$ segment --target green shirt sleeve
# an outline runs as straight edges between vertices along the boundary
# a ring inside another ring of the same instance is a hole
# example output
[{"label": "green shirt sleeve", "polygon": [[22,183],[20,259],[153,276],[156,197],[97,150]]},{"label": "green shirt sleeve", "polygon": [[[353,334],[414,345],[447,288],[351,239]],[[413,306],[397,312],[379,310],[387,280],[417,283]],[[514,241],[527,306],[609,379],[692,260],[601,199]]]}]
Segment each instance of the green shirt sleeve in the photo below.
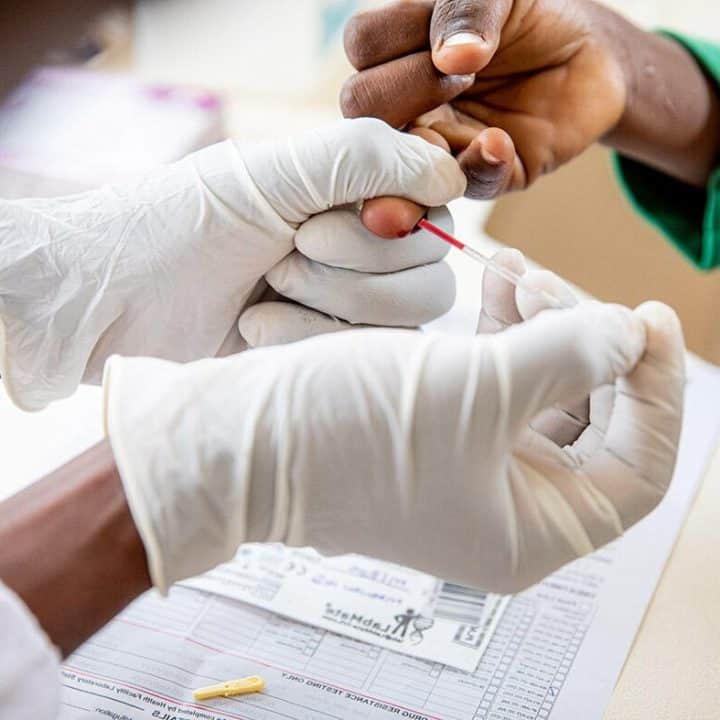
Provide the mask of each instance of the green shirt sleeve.
[{"label": "green shirt sleeve", "polygon": [[[701,269],[711,269],[720,265],[720,165],[713,171],[705,189],[695,188],[634,160],[615,154],[614,158],[615,170],[622,186],[631,203],[640,214],[660,231],[675,247]],[[681,44],[693,55],[710,78],[715,80],[720,90],[720,45],[682,36],[671,32],[663,32]]]}]

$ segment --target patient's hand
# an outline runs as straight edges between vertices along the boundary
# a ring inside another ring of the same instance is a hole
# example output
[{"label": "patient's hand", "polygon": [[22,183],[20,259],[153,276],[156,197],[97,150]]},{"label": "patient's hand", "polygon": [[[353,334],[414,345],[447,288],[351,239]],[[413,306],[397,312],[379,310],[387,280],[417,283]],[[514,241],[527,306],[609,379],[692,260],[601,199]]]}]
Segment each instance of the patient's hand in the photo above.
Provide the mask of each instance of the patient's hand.
[{"label": "patient's hand", "polygon": [[[431,128],[445,139],[468,176],[467,196],[486,199],[510,190],[522,189],[575,156],[615,127],[624,112],[627,80],[609,38],[612,13],[584,0],[560,3],[553,0],[506,0],[466,2],[440,0],[433,2],[401,2],[355,16],[346,29],[346,52],[359,72],[346,82],[341,99],[344,115],[351,117],[366,115],[379,117],[397,127],[418,125]],[[447,41],[451,34],[463,41],[456,46]],[[475,29],[475,42],[467,30]]]}]

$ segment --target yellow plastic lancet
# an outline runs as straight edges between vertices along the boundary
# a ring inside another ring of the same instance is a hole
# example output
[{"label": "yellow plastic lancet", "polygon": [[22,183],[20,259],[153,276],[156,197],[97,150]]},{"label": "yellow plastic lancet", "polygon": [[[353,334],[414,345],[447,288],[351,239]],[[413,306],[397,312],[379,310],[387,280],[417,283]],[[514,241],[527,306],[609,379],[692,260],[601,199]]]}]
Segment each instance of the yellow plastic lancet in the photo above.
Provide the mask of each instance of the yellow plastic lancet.
[{"label": "yellow plastic lancet", "polygon": [[253,693],[261,691],[265,686],[265,682],[262,677],[256,675],[201,688],[193,691],[193,695],[196,700],[205,700],[218,697],[229,697],[237,695]]}]

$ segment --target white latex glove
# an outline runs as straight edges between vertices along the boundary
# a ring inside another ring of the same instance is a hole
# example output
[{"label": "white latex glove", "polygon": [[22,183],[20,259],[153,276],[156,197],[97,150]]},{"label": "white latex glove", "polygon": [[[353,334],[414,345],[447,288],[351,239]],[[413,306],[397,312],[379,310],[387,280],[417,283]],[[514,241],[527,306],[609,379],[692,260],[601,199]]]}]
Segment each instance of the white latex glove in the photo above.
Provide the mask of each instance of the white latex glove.
[{"label": "white latex glove", "polygon": [[[229,559],[243,541],[281,541],[294,545],[312,545],[326,553],[358,552],[405,564],[449,579],[494,591],[512,592],[528,586],[565,563],[610,541],[653,509],[665,493],[672,475],[681,423],[684,378],[682,337],[677,319],[667,307],[651,303],[635,312],[593,302],[570,310],[551,311],[495,335],[472,338],[432,336],[409,331],[369,330],[318,337],[285,347],[254,350],[232,358],[201,361],[183,366],[157,360],[111,358],[105,374],[106,424],[133,516],[146,547],[152,579],[159,590]],[[582,457],[568,452],[527,426],[543,409],[578,398],[607,383],[616,384],[616,401],[606,427],[589,426],[593,450]]]},{"label": "white latex glove", "polygon": [[[376,119],[349,120],[278,143],[241,147],[229,141],[199,151],[177,163],[155,170],[133,184],[101,189],[66,198],[0,202],[0,373],[14,402],[27,409],[37,409],[58,398],[71,394],[81,380],[98,381],[106,357],[113,353],[156,356],[181,361],[234,352],[245,347],[236,325],[241,311],[264,294],[263,276],[293,251],[296,228],[312,215],[379,195],[401,195],[430,206],[439,206],[464,193],[465,177],[450,155],[416,137],[398,132]],[[373,313],[346,318],[352,321],[415,324],[445,311],[454,286],[447,269],[436,263],[434,272],[418,269],[418,276],[439,285],[437,300],[418,304],[417,277],[406,293],[405,282],[385,282]],[[363,289],[332,278],[329,269],[327,286],[314,296],[320,310],[338,315],[362,300],[343,297],[336,313],[333,301],[339,286],[351,298]],[[432,253],[418,251],[406,265],[436,261],[437,245]],[[302,295],[303,282],[275,282],[291,296]],[[300,272],[295,261],[284,266],[287,279]]]},{"label": "white latex glove", "polygon": [[[542,293],[527,292],[524,288],[534,288],[552,296],[568,307],[575,305],[578,301],[570,287],[554,273],[544,269],[528,270],[522,252],[511,248],[503,248],[492,257],[494,263],[506,267],[517,275],[523,276],[523,286],[517,288],[500,276],[487,269],[483,281],[482,306],[477,329],[478,333],[495,333],[528,319],[547,309],[548,305]],[[532,427],[561,446],[572,445],[587,428],[590,421],[590,397],[559,404],[542,412],[532,421]],[[594,409],[597,417],[598,408],[603,407],[605,414],[609,413],[615,395],[614,386],[605,386],[594,391]]]},{"label": "white latex glove", "polygon": [[[243,313],[239,321],[240,332],[250,346],[255,347],[292,342],[319,334],[366,326],[416,327],[439,317],[452,307],[455,297],[455,281],[453,272],[444,260],[450,246],[423,230],[403,238],[388,240],[377,237],[364,227],[356,208],[345,207],[314,216],[300,226],[295,236],[296,250],[278,263],[265,277],[273,291]],[[453,230],[452,218],[446,207],[430,208],[427,218],[449,232]],[[266,300],[267,296],[283,296],[295,302]]]}]

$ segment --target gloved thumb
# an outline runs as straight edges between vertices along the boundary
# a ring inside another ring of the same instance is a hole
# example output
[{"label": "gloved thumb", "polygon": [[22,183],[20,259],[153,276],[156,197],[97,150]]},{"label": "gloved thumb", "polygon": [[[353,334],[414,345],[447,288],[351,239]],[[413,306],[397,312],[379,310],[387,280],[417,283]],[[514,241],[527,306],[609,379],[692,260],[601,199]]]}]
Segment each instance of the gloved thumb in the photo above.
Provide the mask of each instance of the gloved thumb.
[{"label": "gloved thumb", "polygon": [[284,221],[294,224],[305,222],[309,217],[336,207],[383,196],[399,196],[428,207],[439,207],[463,195],[466,188],[466,178],[456,160],[444,150],[419,137],[395,130],[382,121],[372,118],[358,118],[344,121],[275,143],[243,147],[242,153],[244,164],[259,191],[258,204],[268,203]]},{"label": "gloved thumb", "polygon": [[639,316],[625,307],[589,301],[571,309],[546,312],[493,337],[494,360],[500,391],[504,397],[501,402],[510,433],[517,431],[541,411],[554,405],[584,398],[595,389],[631,372],[642,356],[646,345],[645,324]]},{"label": "gloved thumb", "polygon": [[448,75],[460,75],[479,72],[490,62],[499,45],[502,30],[512,8],[512,0],[475,0],[471,2],[464,0],[436,0],[430,30],[430,38],[433,62],[437,69]]}]

